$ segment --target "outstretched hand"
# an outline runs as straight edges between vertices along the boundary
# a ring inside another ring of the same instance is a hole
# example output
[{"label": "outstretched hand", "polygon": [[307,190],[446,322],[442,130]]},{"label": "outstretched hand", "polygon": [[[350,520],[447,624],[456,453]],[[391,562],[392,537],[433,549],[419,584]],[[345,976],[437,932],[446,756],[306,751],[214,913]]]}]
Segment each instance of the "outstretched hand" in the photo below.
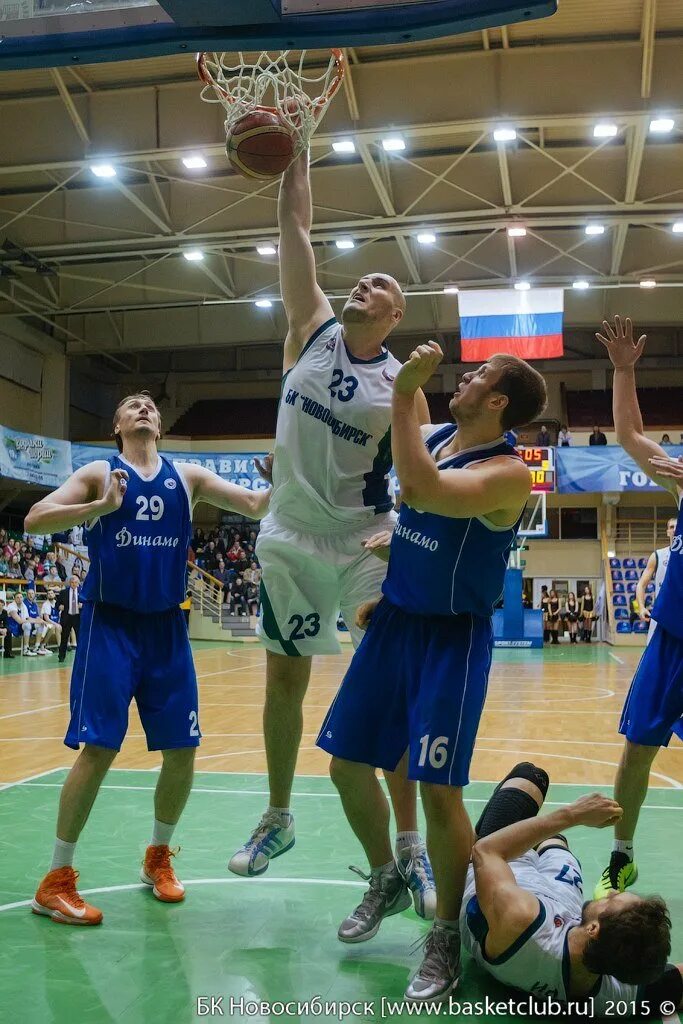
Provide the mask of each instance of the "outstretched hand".
[{"label": "outstretched hand", "polygon": [[576,824],[584,825],[588,827],[603,828],[614,824],[620,820],[623,815],[623,810],[619,804],[611,798],[598,793],[594,793],[580,798],[571,805]]},{"label": "outstretched hand", "polygon": [[603,321],[604,334],[596,333],[596,338],[604,345],[615,368],[619,369],[634,366],[642,354],[646,340],[647,335],[641,335],[636,343],[634,340],[632,320],[628,317],[624,320],[617,314],[612,325],[607,321]]},{"label": "outstretched hand", "polygon": [[675,480],[679,486],[683,486],[683,457],[674,458],[665,455],[651,457],[649,460],[655,471],[658,477],[666,477]]},{"label": "outstretched hand", "polygon": [[412,395],[430,379],[443,358],[443,352],[438,343],[431,341],[426,344],[419,345],[411,354],[407,362],[403,364],[397,375],[394,385],[397,393]]},{"label": "outstretched hand", "polygon": [[385,530],[387,531],[381,531],[362,541],[362,547],[384,561],[388,561],[389,557],[390,547],[393,531]]}]

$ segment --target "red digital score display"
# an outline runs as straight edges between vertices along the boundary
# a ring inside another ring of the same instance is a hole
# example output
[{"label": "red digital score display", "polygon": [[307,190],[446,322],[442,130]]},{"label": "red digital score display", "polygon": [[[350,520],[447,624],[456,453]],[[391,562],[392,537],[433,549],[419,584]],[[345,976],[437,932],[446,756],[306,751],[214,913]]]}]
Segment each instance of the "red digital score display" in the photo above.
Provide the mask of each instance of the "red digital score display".
[{"label": "red digital score display", "polygon": [[531,473],[533,481],[532,493],[545,492],[555,492],[555,478],[554,449],[547,447],[519,446],[517,449]]}]

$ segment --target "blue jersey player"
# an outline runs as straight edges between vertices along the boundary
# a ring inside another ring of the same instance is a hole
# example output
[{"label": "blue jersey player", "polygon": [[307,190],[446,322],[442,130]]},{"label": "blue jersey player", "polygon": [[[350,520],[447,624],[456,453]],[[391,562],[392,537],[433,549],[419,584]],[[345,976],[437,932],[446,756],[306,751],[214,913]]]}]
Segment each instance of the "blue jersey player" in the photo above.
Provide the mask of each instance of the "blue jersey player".
[{"label": "blue jersey player", "polygon": [[492,611],[502,592],[509,555],[531,487],[530,473],[503,435],[506,430],[534,420],[544,408],[547,393],[542,376],[515,356],[497,355],[475,371],[466,373],[449,406],[455,423],[420,429],[414,397],[443,358],[439,346],[432,343],[418,347],[396,377],[392,408],[392,447],[403,502],[392,539],[382,599],[359,608],[359,620],[371,622],[319,733],[318,745],[333,755],[331,771],[349,821],[366,852],[370,866],[370,886],[361,904],[340,926],[338,936],[343,942],[361,942],[375,935],[383,918],[406,908],[409,902],[404,873],[393,860],[388,830],[389,810],[374,769],[395,770],[400,763],[407,764],[408,778],[419,781],[427,824],[427,843],[437,889],[436,919],[426,944],[423,962],[405,995],[411,1000],[446,1000],[459,979],[460,943],[458,919],[472,843],[472,830],[462,797],[486,692],[492,653]]},{"label": "blue jersey player", "polygon": [[623,891],[635,882],[638,874],[634,856],[634,838],[640,809],[647,793],[651,765],[660,747],[668,745],[673,732],[683,736],[683,512],[680,505],[683,492],[683,465],[679,460],[670,458],[660,446],[645,435],[636,391],[635,366],[644,349],[646,335],[634,341],[632,321],[616,317],[613,325],[603,321],[603,333],[596,336],[605,347],[614,366],[613,395],[613,413],[618,442],[652,480],[670,492],[679,508],[667,570],[652,611],[657,628],[640,661],[623,709],[619,731],[626,739],[615,782],[615,798],[625,812],[615,827],[615,839],[609,865],[605,868],[595,891],[596,899]]},{"label": "blue jersey player", "polygon": [[73,861],[76,844],[101,784],[126,735],[130,702],[135,698],[149,750],[162,751],[162,766],[155,792],[153,833],[140,876],[163,902],[180,902],[185,892],[171,865],[169,843],[191,789],[195,751],[200,739],[196,677],[184,617],[179,605],[185,600],[187,559],[193,506],[201,501],[260,520],[267,508],[270,490],[253,492],[237,486],[200,467],[188,464],[175,466],[156,451],[162,420],[150,395],[143,393],[124,398],[114,414],[114,434],[120,453],[107,461],[96,461],[77,470],[64,485],[34,506],[26,518],[26,529],[38,533],[60,532],[87,521],[87,540],[91,565],[83,590],[80,635],[71,681],[70,718],[65,744],[80,752],[62,789],[53,861],[33,900],[32,910],[62,924],[95,925],[102,921],[102,912],[86,903],[77,892]]}]

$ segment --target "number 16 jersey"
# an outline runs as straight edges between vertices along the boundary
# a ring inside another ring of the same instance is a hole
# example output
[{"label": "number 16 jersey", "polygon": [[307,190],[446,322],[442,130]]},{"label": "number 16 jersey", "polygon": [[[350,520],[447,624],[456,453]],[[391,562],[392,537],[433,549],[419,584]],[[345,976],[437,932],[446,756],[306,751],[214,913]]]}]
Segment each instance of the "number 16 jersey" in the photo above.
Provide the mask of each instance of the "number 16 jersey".
[{"label": "number 16 jersey", "polygon": [[335,318],[323,323],[308,341],[295,365],[284,376],[277,425],[270,515],[289,529],[324,534],[364,528],[377,516],[393,508],[388,487],[388,474],[392,463],[390,433],[393,382],[402,364],[385,349],[373,359],[361,360],[351,354],[344,341],[342,327]]},{"label": "number 16 jersey", "polygon": [[114,456],[108,461],[109,472],[120,468],[128,473],[128,483],[121,508],[90,523],[85,536],[91,565],[81,594],[84,600],[104,603],[130,609],[143,614],[161,612],[178,606],[186,597],[187,554],[191,538],[191,520],[190,499],[184,479],[170,461],[159,456],[156,473],[144,478],[123,456]]}]

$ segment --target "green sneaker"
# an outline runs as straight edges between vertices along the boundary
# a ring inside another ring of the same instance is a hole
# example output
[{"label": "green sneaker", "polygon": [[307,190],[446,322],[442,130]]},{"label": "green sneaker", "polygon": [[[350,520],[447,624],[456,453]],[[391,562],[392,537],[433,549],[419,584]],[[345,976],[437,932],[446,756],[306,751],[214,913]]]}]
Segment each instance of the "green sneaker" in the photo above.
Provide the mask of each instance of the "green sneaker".
[{"label": "green sneaker", "polygon": [[638,873],[637,864],[633,861],[629,861],[625,854],[613,851],[611,855],[610,864],[603,872],[599,881],[594,890],[594,900],[600,900],[615,892],[623,892],[637,881]]}]

